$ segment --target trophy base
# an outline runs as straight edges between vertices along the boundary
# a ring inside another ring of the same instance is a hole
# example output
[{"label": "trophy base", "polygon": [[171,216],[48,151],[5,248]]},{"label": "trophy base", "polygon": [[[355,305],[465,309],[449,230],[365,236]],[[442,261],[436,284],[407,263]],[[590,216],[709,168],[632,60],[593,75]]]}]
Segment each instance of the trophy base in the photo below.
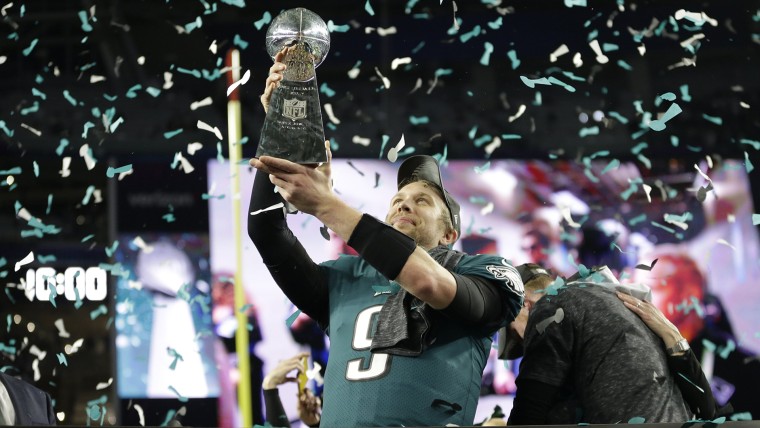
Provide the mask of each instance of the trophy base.
[{"label": "trophy base", "polygon": [[327,158],[323,125],[316,78],[308,82],[282,81],[279,87],[273,91],[268,111],[262,129],[256,157],[269,156],[286,159],[299,164],[310,164],[326,162]]}]

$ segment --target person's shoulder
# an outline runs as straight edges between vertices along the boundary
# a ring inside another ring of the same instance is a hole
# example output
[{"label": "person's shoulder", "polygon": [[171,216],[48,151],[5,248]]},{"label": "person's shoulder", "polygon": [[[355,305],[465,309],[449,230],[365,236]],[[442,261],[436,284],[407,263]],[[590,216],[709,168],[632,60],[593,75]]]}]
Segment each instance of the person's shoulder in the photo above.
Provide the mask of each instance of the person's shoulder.
[{"label": "person's shoulder", "polygon": [[45,396],[47,393],[41,389],[25,381],[12,376],[5,373],[0,372],[0,377],[7,388],[19,392],[23,391],[29,394]]}]

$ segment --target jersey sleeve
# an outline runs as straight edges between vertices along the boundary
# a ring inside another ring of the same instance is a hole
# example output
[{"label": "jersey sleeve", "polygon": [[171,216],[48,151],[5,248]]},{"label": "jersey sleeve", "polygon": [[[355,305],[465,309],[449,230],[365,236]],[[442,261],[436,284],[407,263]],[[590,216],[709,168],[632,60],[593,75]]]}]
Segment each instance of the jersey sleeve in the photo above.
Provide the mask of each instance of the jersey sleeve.
[{"label": "jersey sleeve", "polygon": [[519,274],[515,268],[503,258],[495,255],[478,255],[474,256],[465,256],[455,268],[455,273],[466,276],[475,276],[486,280],[494,286],[499,288],[503,307],[504,318],[498,327],[502,327],[508,325],[518,314],[523,304],[524,292],[524,288]]},{"label": "jersey sleeve", "polygon": [[575,339],[575,332],[573,320],[558,301],[557,296],[552,299],[542,298],[532,309],[525,332],[524,343],[525,350],[518,377],[530,379],[551,385],[559,386],[565,383],[570,375],[572,367],[573,344]]}]

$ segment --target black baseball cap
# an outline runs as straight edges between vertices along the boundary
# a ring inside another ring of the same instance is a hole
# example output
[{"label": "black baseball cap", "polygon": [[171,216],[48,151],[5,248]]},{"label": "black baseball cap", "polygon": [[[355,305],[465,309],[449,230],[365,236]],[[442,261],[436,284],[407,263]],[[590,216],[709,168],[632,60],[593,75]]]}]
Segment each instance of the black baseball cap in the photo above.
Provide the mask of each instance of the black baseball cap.
[{"label": "black baseball cap", "polygon": [[[501,359],[513,360],[523,356],[523,340],[507,326],[501,328],[498,333],[498,358]],[[523,284],[527,284],[530,281],[539,277],[544,276],[549,278],[553,278],[553,273],[537,264],[531,263],[525,263],[515,267],[520,275]]]},{"label": "black baseball cap", "polygon": [[408,184],[417,181],[424,180],[432,183],[439,188],[449,211],[452,224],[457,233],[457,237],[461,236],[460,223],[460,206],[446,190],[443,185],[438,162],[434,157],[427,155],[414,155],[403,161],[398,170],[397,182],[399,190]]}]

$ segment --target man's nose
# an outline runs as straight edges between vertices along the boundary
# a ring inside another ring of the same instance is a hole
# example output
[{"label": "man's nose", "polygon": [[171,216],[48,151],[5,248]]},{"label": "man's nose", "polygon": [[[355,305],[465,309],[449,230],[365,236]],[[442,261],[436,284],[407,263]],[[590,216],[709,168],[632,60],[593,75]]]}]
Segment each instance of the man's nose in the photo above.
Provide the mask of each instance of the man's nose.
[{"label": "man's nose", "polygon": [[407,212],[411,211],[411,207],[409,203],[408,204],[408,199],[404,199],[399,202],[397,210],[398,209],[399,212]]}]

